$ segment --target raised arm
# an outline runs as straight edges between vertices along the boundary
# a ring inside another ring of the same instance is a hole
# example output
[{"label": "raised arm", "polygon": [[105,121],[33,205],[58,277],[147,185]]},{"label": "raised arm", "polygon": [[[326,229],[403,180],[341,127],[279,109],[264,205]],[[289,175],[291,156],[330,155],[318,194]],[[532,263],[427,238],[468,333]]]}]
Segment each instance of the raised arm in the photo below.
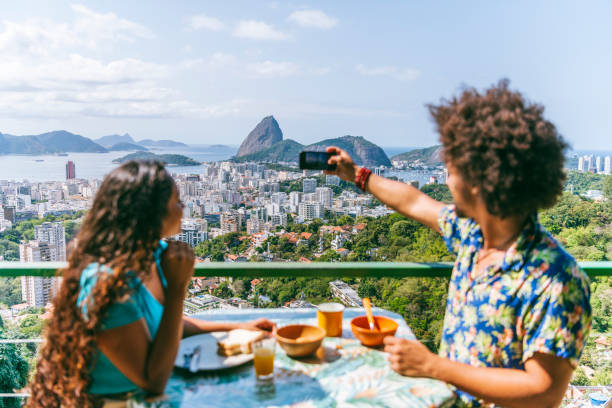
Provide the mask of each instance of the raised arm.
[{"label": "raised arm", "polygon": [[[366,190],[371,193],[380,201],[399,213],[415,220],[439,232],[438,221],[439,214],[444,204],[435,200],[419,190],[405,183],[391,180],[372,174],[369,178],[366,186]],[[326,171],[326,174],[335,174],[345,181],[352,182],[356,180],[360,167],[355,164],[347,152],[337,147],[328,147],[326,151],[336,154],[329,159],[329,164],[336,164],[337,167],[335,171]]]}]

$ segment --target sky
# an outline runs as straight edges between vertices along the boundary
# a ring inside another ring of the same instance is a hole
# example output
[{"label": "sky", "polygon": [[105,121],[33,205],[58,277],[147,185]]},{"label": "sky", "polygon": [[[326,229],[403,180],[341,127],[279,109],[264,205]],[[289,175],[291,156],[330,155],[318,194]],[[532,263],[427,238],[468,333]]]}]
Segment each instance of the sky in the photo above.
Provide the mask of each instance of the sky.
[{"label": "sky", "polygon": [[458,94],[465,85],[483,89],[505,77],[530,100],[546,106],[545,114],[575,149],[612,149],[612,2],[606,1],[410,1],[214,1],[154,1],[55,2],[26,0],[0,3],[0,133],[25,135],[63,129],[92,138],[129,132],[136,140],[168,138],[192,144],[239,144],[264,116],[274,115],[286,137],[305,144],[349,134],[363,136],[380,146],[429,146],[437,143],[437,135],[425,105]]}]

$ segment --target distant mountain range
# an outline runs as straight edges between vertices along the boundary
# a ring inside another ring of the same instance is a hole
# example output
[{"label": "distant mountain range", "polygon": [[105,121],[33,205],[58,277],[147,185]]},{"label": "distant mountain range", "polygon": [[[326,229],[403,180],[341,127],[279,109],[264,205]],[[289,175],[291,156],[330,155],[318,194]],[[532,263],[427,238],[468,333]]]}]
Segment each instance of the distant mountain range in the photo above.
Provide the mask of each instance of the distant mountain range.
[{"label": "distant mountain range", "polygon": [[347,151],[357,164],[367,166],[392,165],[383,149],[362,137],[346,135],[338,138],[328,139],[309,145],[303,145],[291,139],[283,139],[283,134],[277,122],[273,116],[268,116],[263,119],[249,134],[241,145],[237,154],[232,160],[240,162],[248,161],[263,162],[298,162],[299,151],[306,150],[324,151],[329,146],[337,146]]},{"label": "distant mountain range", "polygon": [[18,136],[0,133],[0,154],[29,154],[34,155],[73,152],[88,153],[105,153],[109,151],[132,150],[147,150],[150,148],[180,148],[189,147],[186,144],[169,140],[160,140],[156,141],[148,139],[135,142],[129,134],[119,135],[109,135],[93,140],[86,137],[63,130],[59,130],[38,135]]},{"label": "distant mountain range", "polygon": [[391,158],[392,161],[406,161],[412,163],[419,162],[419,164],[434,166],[438,165],[443,163],[442,156],[442,145],[436,145],[426,148],[416,149],[403,153],[396,155]]},{"label": "distant mountain range", "polygon": [[55,153],[74,152],[104,153],[109,150],[85,137],[62,130],[37,135],[25,136],[17,136],[0,133],[0,154],[30,154],[34,155]]}]

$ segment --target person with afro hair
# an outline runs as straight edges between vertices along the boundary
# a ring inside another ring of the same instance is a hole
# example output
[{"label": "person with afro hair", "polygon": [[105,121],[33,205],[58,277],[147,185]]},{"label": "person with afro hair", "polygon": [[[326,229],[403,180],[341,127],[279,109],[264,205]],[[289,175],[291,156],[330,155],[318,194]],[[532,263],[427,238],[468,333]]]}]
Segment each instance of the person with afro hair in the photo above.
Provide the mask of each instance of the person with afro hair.
[{"label": "person with afro hair", "polygon": [[455,204],[448,206],[435,200],[412,186],[375,175],[368,168],[357,166],[346,152],[336,147],[329,147],[329,164],[336,164],[336,170],[327,172],[353,182],[399,213],[416,220],[440,233],[449,250],[457,256],[451,277],[439,354],[435,355],[419,341],[387,337],[384,344],[392,368],[401,375],[436,378],[455,386],[460,406],[546,407],[555,407],[560,404],[579,359],[591,327],[589,280],[576,262],[538,221],[537,211],[553,206],[562,192],[564,180],[564,154],[568,146],[552,123],[544,117],[544,108],[525,99],[521,93],[511,90],[506,79],[482,92],[472,88],[464,89],[460,95],[428,107],[440,136],[443,158],[448,171],[447,183]]}]

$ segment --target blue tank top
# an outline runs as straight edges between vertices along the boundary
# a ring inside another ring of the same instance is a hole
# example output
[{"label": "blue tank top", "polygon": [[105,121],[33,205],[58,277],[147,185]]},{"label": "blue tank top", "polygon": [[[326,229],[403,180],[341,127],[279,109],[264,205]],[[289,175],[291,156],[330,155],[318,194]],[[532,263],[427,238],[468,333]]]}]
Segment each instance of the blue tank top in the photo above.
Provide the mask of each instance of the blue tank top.
[{"label": "blue tank top", "polygon": [[[126,301],[116,302],[109,306],[107,315],[102,324],[101,330],[110,329],[126,325],[138,320],[144,318],[152,339],[156,336],[163,313],[164,307],[135,275],[129,284],[132,289],[130,296]],[[139,388],[116,368],[100,349],[96,349],[95,364],[90,374],[91,380],[88,392],[92,394],[117,394],[136,390]],[[109,267],[93,262],[82,271],[80,281],[80,290],[77,303],[83,315],[87,320],[87,307],[90,296],[95,286],[100,273],[113,273]],[[157,271],[163,287],[167,288],[167,282],[161,267],[161,256],[169,244],[161,239],[154,255]]]}]

